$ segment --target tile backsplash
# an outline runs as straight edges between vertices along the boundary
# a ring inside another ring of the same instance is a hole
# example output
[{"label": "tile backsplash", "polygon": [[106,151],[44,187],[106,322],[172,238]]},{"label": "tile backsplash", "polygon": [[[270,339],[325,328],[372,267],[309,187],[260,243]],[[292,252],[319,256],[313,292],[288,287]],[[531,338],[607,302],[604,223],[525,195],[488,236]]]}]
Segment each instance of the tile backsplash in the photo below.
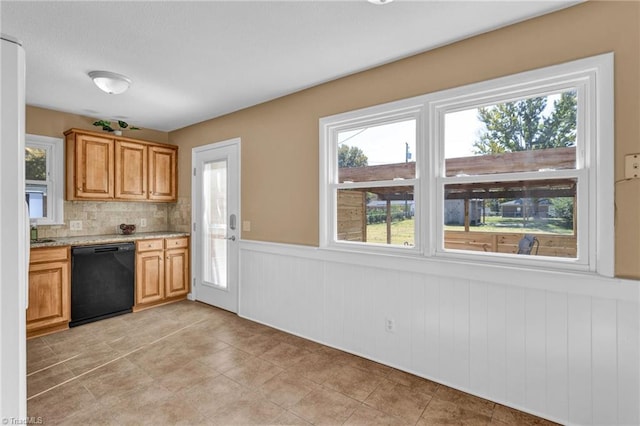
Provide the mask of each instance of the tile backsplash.
[{"label": "tile backsplash", "polygon": [[190,198],[184,197],[179,197],[176,203],[174,203],[169,206],[168,217],[168,230],[179,232],[190,232],[191,216],[191,211]]},{"label": "tile backsplash", "polygon": [[[84,235],[104,235],[120,233],[119,225],[123,223],[136,225],[136,232],[149,232],[172,231],[168,219],[170,210],[176,210],[174,204],[170,203],[107,202],[78,201],[64,201],[64,225],[54,225],[48,226],[42,225],[38,227],[38,237],[43,238],[51,238]],[[70,230],[70,221],[82,221],[82,230]],[[141,227],[141,219],[146,219],[146,227]],[[189,219],[186,226],[188,232]]]}]

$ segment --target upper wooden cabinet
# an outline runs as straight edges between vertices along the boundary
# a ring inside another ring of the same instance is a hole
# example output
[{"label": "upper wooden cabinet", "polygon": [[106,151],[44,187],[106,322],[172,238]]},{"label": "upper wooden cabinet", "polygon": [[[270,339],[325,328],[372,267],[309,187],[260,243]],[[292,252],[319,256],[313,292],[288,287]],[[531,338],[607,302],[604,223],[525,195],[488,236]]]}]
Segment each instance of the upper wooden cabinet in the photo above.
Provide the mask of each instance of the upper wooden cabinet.
[{"label": "upper wooden cabinet", "polygon": [[177,198],[177,146],[168,145],[76,129],[71,129],[66,132],[66,200],[118,200],[166,202],[174,202]]},{"label": "upper wooden cabinet", "polygon": [[102,199],[114,197],[114,160],[113,139],[82,134],[78,134],[77,137],[71,139],[67,136],[67,171],[73,171],[76,178],[67,180],[67,193],[74,193],[74,199]]},{"label": "upper wooden cabinet", "polygon": [[149,199],[157,201],[174,201],[176,198],[176,170],[177,152],[175,149],[159,146],[149,146]]},{"label": "upper wooden cabinet", "polygon": [[143,200],[147,199],[148,191],[148,147],[143,144],[115,140],[115,198],[137,200]]}]

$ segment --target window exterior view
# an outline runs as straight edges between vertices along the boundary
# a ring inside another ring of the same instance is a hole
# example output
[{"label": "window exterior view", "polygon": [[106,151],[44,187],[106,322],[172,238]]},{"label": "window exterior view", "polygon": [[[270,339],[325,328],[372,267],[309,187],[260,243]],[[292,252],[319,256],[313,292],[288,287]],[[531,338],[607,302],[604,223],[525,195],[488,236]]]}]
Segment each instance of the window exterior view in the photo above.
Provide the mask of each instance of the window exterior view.
[{"label": "window exterior view", "polygon": [[[321,119],[322,169],[325,173],[321,186],[326,218],[321,231],[326,247],[363,251],[390,252],[526,264],[596,271],[596,253],[610,238],[604,230],[611,227],[611,219],[597,212],[605,205],[607,181],[611,170],[611,151],[598,139],[604,112],[613,115],[596,95],[599,85],[607,85],[606,69],[611,66],[610,58],[602,56],[461,87]],[[611,257],[605,254],[602,263],[611,264]]]},{"label": "window exterior view", "polygon": [[25,200],[28,206],[30,222],[44,225],[59,224],[63,222],[63,146],[61,139],[34,135],[27,135],[25,149]]},{"label": "window exterior view", "polygon": [[414,193],[416,177],[414,153],[416,144],[416,118],[412,118],[394,122],[338,132],[338,148],[337,153],[338,179],[341,185],[338,191],[338,240],[363,242],[375,244],[385,244],[414,247],[416,238]]},{"label": "window exterior view", "polygon": [[[534,97],[447,113],[444,118],[445,176],[454,178],[481,175],[502,175],[503,179],[516,175],[523,179],[516,181],[449,183],[444,187],[444,248],[451,249],[575,258],[577,254],[576,202],[578,179],[574,177],[556,177],[556,170],[576,170],[577,118],[577,91],[570,91]],[[522,173],[531,173],[525,178]]]}]

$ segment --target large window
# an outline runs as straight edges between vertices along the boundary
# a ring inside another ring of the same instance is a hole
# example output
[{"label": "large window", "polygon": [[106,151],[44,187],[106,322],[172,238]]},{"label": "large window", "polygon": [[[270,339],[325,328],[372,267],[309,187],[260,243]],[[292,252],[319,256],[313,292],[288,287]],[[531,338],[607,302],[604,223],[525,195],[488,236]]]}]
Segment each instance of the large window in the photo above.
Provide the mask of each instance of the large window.
[{"label": "large window", "polygon": [[25,196],[29,209],[30,220],[35,220],[39,225],[63,224],[63,139],[32,135],[26,135],[25,156],[25,173],[26,185]]},{"label": "large window", "polygon": [[399,251],[433,257],[590,271],[613,276],[613,64],[611,54],[586,59],[321,119],[321,243],[323,247],[372,251]]}]

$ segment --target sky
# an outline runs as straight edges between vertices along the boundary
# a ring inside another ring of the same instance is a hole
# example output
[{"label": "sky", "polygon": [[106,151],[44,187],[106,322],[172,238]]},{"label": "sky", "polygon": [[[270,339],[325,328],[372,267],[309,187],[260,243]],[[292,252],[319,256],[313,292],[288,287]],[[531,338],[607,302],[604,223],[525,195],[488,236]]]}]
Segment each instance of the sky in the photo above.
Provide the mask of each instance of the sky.
[{"label": "sky", "polygon": [[[338,137],[338,142],[357,147],[363,150],[368,159],[368,165],[388,164],[405,162],[406,142],[412,157],[409,161],[416,161],[416,129],[415,120],[407,120],[405,121],[341,132]],[[478,139],[480,134],[485,128],[484,124],[477,119],[477,107],[457,112],[447,113],[445,117],[445,158],[455,158],[473,156],[473,143]],[[547,106],[543,112],[543,116],[547,116],[552,112],[554,100],[559,99],[559,95],[549,95],[547,102]]]}]

